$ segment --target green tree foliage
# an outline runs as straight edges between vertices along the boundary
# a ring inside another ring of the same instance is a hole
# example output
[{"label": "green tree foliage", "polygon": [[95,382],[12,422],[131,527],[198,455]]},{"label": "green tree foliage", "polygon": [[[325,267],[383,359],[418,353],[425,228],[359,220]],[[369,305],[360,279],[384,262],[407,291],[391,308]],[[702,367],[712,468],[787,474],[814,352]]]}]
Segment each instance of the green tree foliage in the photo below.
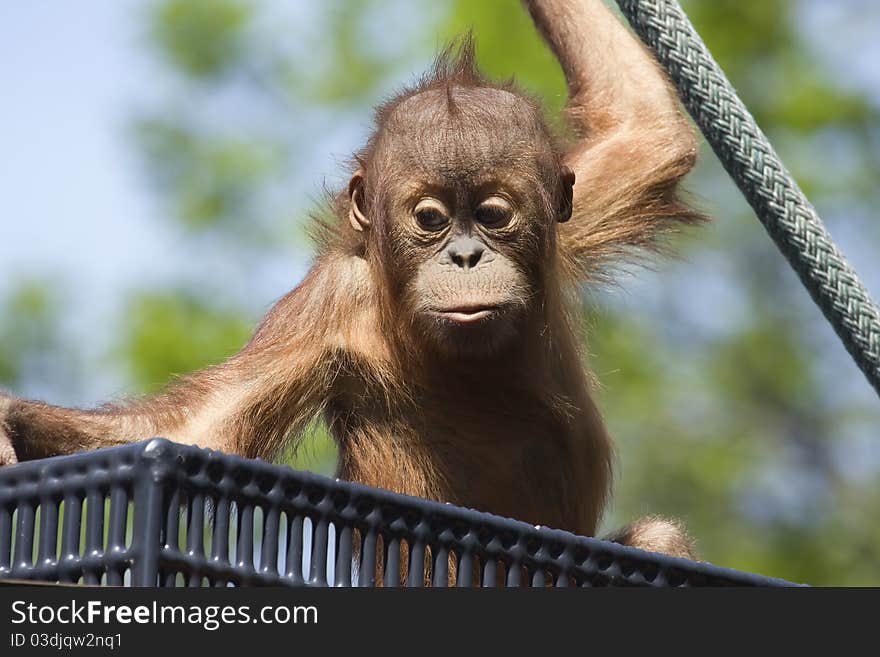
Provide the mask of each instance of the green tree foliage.
[{"label": "green tree foliage", "polygon": [[221,360],[235,352],[248,339],[252,324],[239,308],[226,308],[218,307],[190,292],[172,291],[165,292],[148,292],[136,295],[128,303],[123,313],[122,339],[118,347],[118,357],[126,368],[129,378],[137,389],[144,391],[154,390],[166,383],[170,375],[184,374]]},{"label": "green tree foliage", "polygon": [[187,119],[154,119],[143,119],[135,128],[145,156],[152,164],[150,171],[153,181],[162,195],[169,200],[173,214],[182,226],[194,232],[202,231],[219,224],[221,229],[234,230],[242,227],[241,217],[251,216],[256,210],[256,192],[277,167],[278,155],[272,144],[258,137],[244,138],[207,132]]},{"label": "green tree foliage", "polygon": [[20,394],[32,395],[39,391],[43,394],[69,396],[76,390],[82,373],[80,369],[81,360],[77,352],[71,348],[65,320],[65,300],[60,286],[53,285],[49,277],[14,277],[0,298],[0,389],[7,388]]},{"label": "green tree foliage", "polygon": [[158,6],[153,14],[152,37],[169,64],[180,71],[195,78],[201,78],[220,75],[240,63],[246,44],[244,32],[251,16],[252,8],[248,3],[235,0],[171,0]]},{"label": "green tree foliage", "polygon": [[2,311],[0,311],[0,385],[15,386],[22,384],[37,360],[42,360],[44,354],[57,350],[61,341],[56,325],[59,320],[57,308],[58,300],[44,281],[34,279],[17,282],[2,300]]}]

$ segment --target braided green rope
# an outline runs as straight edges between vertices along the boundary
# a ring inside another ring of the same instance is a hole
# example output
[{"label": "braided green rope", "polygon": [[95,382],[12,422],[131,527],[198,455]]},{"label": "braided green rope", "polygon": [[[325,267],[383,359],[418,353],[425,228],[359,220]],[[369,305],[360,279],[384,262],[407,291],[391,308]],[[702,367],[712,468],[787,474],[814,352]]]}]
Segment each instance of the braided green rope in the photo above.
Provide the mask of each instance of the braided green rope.
[{"label": "braided green rope", "polygon": [[685,105],[727,171],[738,186],[779,249],[783,253],[858,365],[880,395],[880,312],[856,273],[835,245],[815,210],[801,191],[701,40],[676,0],[616,0],[634,29],[669,73]]}]

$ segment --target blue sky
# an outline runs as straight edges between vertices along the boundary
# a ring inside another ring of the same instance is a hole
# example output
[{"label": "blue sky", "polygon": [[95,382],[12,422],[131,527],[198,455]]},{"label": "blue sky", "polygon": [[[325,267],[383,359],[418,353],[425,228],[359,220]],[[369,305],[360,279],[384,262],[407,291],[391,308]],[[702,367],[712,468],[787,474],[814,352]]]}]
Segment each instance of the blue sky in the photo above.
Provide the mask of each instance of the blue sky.
[{"label": "blue sky", "polygon": [[151,208],[124,135],[127,109],[148,96],[150,80],[155,80],[130,14],[138,4],[127,0],[122,2],[68,3],[11,3],[5,6],[0,24],[0,77],[6,90],[0,109],[0,138],[6,154],[0,161],[0,193],[5,200],[0,223],[0,266],[4,274],[46,269],[74,276],[80,284],[96,292],[139,275],[152,261],[150,253],[167,246],[166,238],[149,219]]}]

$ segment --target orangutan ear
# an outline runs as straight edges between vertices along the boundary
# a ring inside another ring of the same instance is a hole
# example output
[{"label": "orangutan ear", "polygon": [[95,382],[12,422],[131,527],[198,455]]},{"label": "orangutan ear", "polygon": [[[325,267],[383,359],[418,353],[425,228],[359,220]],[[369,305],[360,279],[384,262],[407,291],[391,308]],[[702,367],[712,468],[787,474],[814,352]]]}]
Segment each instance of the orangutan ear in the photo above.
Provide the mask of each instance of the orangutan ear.
[{"label": "orangutan ear", "polygon": [[361,232],[370,226],[370,222],[366,217],[363,207],[364,195],[364,172],[360,169],[355,172],[350,180],[348,188],[350,202],[349,211],[349,220],[352,227],[357,231]]},{"label": "orangutan ear", "polygon": [[562,224],[571,218],[573,207],[573,188],[575,181],[575,173],[568,167],[563,165],[560,177],[560,183],[561,187],[560,194],[560,204],[557,214],[557,221]]}]

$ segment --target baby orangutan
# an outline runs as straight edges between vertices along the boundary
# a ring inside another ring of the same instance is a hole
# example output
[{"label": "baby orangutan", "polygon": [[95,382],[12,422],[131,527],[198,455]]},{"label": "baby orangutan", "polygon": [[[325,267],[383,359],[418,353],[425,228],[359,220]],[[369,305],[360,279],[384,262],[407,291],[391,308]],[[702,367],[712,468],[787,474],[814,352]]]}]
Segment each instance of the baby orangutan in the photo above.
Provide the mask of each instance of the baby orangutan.
[{"label": "baby orangutan", "polygon": [[[572,316],[579,284],[604,279],[610,264],[651,247],[675,225],[702,219],[676,199],[676,186],[695,161],[695,138],[668,84],[649,55],[600,0],[529,0],[526,7],[565,71],[569,94],[566,111],[574,137],[565,142],[548,128],[538,103],[509,83],[494,83],[477,71],[470,39],[441,54],[431,74],[377,109],[375,132],[355,159],[349,186],[334,199],[335,218],[317,227],[318,251],[312,268],[301,283],[274,305],[247,344],[225,362],[181,378],[155,397],[79,411],[0,395],[0,464],[90,449],[158,436],[251,457],[270,458],[299,435],[309,420],[322,413],[339,448],[339,477],[593,536],[609,494],[612,448],[594,401]],[[678,523],[651,517],[618,531],[611,539],[649,550],[690,557],[690,542]]]}]

